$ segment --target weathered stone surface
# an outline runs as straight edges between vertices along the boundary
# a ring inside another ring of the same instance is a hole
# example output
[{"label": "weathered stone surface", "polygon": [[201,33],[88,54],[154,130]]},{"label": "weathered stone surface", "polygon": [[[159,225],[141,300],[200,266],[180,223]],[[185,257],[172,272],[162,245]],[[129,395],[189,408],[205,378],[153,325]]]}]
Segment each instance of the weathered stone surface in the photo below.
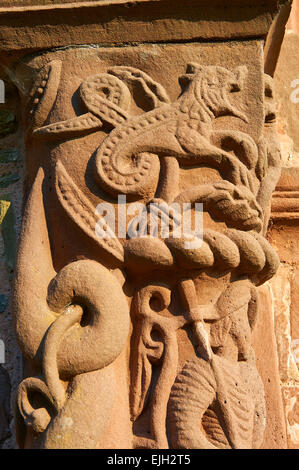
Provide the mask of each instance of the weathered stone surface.
[{"label": "weathered stone surface", "polygon": [[[274,276],[279,264],[278,256],[265,238],[270,212],[270,198],[280,175],[280,153],[277,135],[272,77],[264,73],[263,43],[278,9],[277,1],[188,2],[150,1],[134,2],[64,2],[7,6],[4,2],[0,14],[2,50],[15,51],[4,58],[9,62],[29,51],[63,45],[71,47],[31,54],[14,64],[14,77],[21,89],[24,138],[27,156],[28,196],[24,213],[14,285],[13,308],[16,337],[29,366],[16,394],[16,424],[18,445],[25,448],[274,448],[287,446],[269,294],[261,285]],[[182,221],[184,203],[195,221],[197,204],[203,204],[203,239]],[[276,299],[281,293],[281,285],[273,283]],[[266,51],[271,50],[271,36],[267,36]],[[169,231],[162,231],[165,215]],[[279,356],[284,371],[285,357]]]},{"label": "weathered stone surface", "polygon": [[[17,245],[16,234],[16,226],[15,213],[9,197],[6,197],[6,200],[1,200],[2,204],[9,203],[9,206],[0,224],[0,229],[4,244],[5,254],[5,259],[6,265],[11,277],[14,268],[15,262]],[[10,182],[18,181],[19,177],[18,177]]]},{"label": "weathered stone surface", "polygon": [[0,137],[4,137],[15,132],[17,127],[16,120],[14,113],[10,110],[1,109],[0,112]]},{"label": "weathered stone surface", "polygon": [[8,173],[0,176],[0,188],[7,188],[11,184],[19,180],[19,175],[16,173]]},{"label": "weathered stone surface", "polygon": [[98,44],[122,44],[128,42],[152,42],[207,39],[216,39],[266,36],[274,17],[278,10],[279,4],[272,0],[268,0],[262,3],[258,0],[232,0],[229,6],[221,0],[187,0],[183,3],[170,0],[141,0],[137,2],[133,0],[98,0],[100,1],[77,2],[59,1],[58,5],[51,2],[31,2],[24,6],[23,2],[11,4],[6,2],[0,10],[0,37],[2,50],[37,49],[56,47],[63,45]]},{"label": "weathered stone surface", "polygon": [[11,418],[10,409],[10,398],[11,388],[9,375],[2,365],[0,365],[0,447],[6,439],[10,436],[10,428],[9,426]]},{"label": "weathered stone surface", "polygon": [[[11,449],[17,447],[15,436],[13,417],[14,397],[18,385],[23,375],[23,361],[16,341],[12,323],[11,306],[11,288],[17,237],[20,229],[22,214],[23,192],[23,177],[24,173],[23,164],[24,159],[23,155],[21,127],[19,124],[17,131],[0,139],[0,176],[9,173],[19,175],[18,181],[11,181],[8,186],[0,188],[0,314],[0,338],[2,342],[1,355],[2,367],[11,385],[11,400],[7,392],[8,388],[2,383],[0,390],[0,395],[4,397],[7,409],[7,416],[2,413],[0,420],[0,428],[6,429],[4,437],[0,445],[1,449]],[[6,75],[0,75],[5,85],[5,103],[0,105],[0,109],[10,109],[16,117],[20,112],[20,104],[17,91],[13,84],[8,80]],[[3,352],[6,353],[3,359]]]},{"label": "weathered stone surface", "polygon": [[3,313],[4,312],[6,307],[8,303],[8,299],[4,294],[0,294],[0,313]]},{"label": "weathered stone surface", "polygon": [[0,225],[1,225],[4,219],[11,204],[10,201],[6,200],[1,200],[0,203]]},{"label": "weathered stone surface", "polygon": [[267,449],[272,448],[281,449],[288,448],[287,435],[285,423],[285,413],[281,397],[282,395],[280,381],[279,365],[277,359],[277,343],[274,328],[274,322],[275,320],[273,300],[269,286],[261,286],[259,289],[260,302],[263,307],[263,315],[259,315],[253,337],[253,345],[256,357],[256,361],[258,369],[264,384],[266,407],[266,412],[267,426],[265,432],[262,448]]},{"label": "weathered stone surface", "polygon": [[293,140],[293,148],[290,152],[289,157],[293,166],[295,162],[299,163],[298,157],[299,147],[298,127],[299,121],[299,62],[297,58],[299,43],[299,34],[289,29],[286,33],[282,46],[275,75],[275,85],[278,107],[278,118],[279,132],[288,136]]},{"label": "weathered stone surface", "polygon": [[[299,167],[295,166],[291,166],[289,167],[284,167],[275,191],[272,196],[271,213],[271,218],[276,224],[281,225],[286,221],[289,223],[298,220],[299,216],[299,183]],[[285,243],[287,238],[282,236],[282,242]],[[292,241],[291,237],[289,240]],[[294,227],[296,227],[295,223]]]},{"label": "weathered stone surface", "polygon": [[0,163],[7,163],[14,162],[18,161],[20,157],[17,149],[0,149]]},{"label": "weathered stone surface", "polygon": [[[29,66],[36,67],[42,58],[43,65],[30,96],[35,101],[41,82],[44,88],[37,103],[27,121],[27,151],[34,159],[34,165],[43,164],[37,174],[25,213],[14,295],[17,335],[24,354],[42,368],[45,379],[27,378],[20,386],[18,396],[18,432],[20,446],[37,444],[38,433],[43,447],[95,447],[109,439],[103,405],[108,415],[125,392],[121,388],[112,395],[116,359],[126,344],[129,324],[127,301],[118,281],[108,270],[121,268],[125,272],[127,291],[134,292],[131,307],[132,321],[130,407],[134,426],[131,430],[129,416],[126,427],[127,445],[135,447],[261,447],[266,422],[263,385],[255,368],[250,338],[257,312],[255,284],[261,284],[275,272],[278,263],[275,254],[259,233],[267,222],[267,195],[279,174],[275,137],[269,127],[264,135],[263,80],[259,41],[252,42],[211,45],[173,45],[139,46],[120,50],[106,48],[93,51],[69,51],[41,56]],[[97,203],[116,199],[119,194],[148,205],[152,201],[205,203],[207,215],[202,248],[189,250],[184,247],[184,239],[136,238],[130,234],[126,240],[95,237],[95,227],[102,227],[93,215]],[[93,437],[81,443],[88,421],[74,423],[75,433],[70,429],[67,437],[59,438],[65,417],[80,412],[75,396],[87,387],[91,371],[98,370],[93,392],[101,388],[104,399],[100,401],[90,394],[97,419]],[[80,346],[76,342],[78,323],[82,315],[81,306],[74,306],[55,321],[55,312],[64,312],[66,304],[85,297],[87,305],[94,306],[90,313],[96,319],[82,330]],[[59,415],[54,419],[43,409],[23,411],[33,388],[49,399]],[[79,84],[81,98],[89,114],[74,115],[72,97]],[[180,345],[181,353],[177,354],[177,331],[184,327],[194,336],[190,344],[184,340]],[[85,257],[93,256],[97,261],[75,259],[78,240],[85,240]],[[80,229],[73,243],[65,242],[70,219]],[[259,171],[271,152],[271,181]],[[39,160],[40,147],[47,148],[54,165]],[[65,377],[74,393],[67,397],[58,376]],[[219,282],[205,292],[205,287],[214,271],[218,273]],[[125,160],[140,155],[136,168],[126,169]],[[64,221],[64,230],[59,236],[52,214]],[[29,319],[29,306],[33,301],[36,306],[30,312],[39,312],[39,320]],[[43,353],[37,353],[45,331],[49,329]],[[270,78],[265,83],[266,99],[272,100]],[[23,420],[32,419],[31,431],[25,436]],[[179,161],[183,168],[185,161],[194,166],[180,176]],[[32,283],[32,273],[42,287],[37,294]],[[138,259],[143,260],[141,279],[137,281]],[[164,355],[150,352],[164,343]],[[240,63],[236,51],[246,57],[246,67]],[[55,243],[52,253],[47,240],[48,232]],[[168,75],[161,75],[160,64],[167,64]],[[89,239],[98,244],[98,253],[87,244]],[[200,377],[210,375],[211,390]],[[217,65],[225,53],[227,68]],[[199,164],[206,166],[205,181],[201,175]],[[177,79],[181,75],[182,93],[180,99]],[[102,384],[109,383],[109,402]],[[201,418],[205,429],[204,434],[196,425]],[[242,419],[235,404],[236,399],[242,406]],[[193,172],[198,185],[189,187]],[[99,311],[103,330],[96,328]],[[210,434],[215,421],[220,433]],[[115,128],[109,135],[103,122]],[[47,202],[45,207],[41,196],[42,184]],[[167,258],[162,253],[163,242],[168,247]],[[184,412],[184,400],[190,400],[190,408]],[[206,321],[212,321],[210,340]],[[234,273],[235,283],[228,278],[227,271]],[[30,266],[26,263],[29,251],[33,260]],[[49,354],[55,345],[57,360]],[[159,304],[152,309],[151,299],[157,299]],[[193,61],[184,73],[189,56]],[[52,266],[62,266],[57,275]],[[261,154],[255,144],[260,138]],[[188,374],[194,375],[188,388]],[[32,323],[36,324],[35,332],[29,330]],[[109,445],[118,446],[114,437]],[[210,108],[205,107],[205,100],[210,100]],[[220,173],[215,183],[215,169]],[[219,421],[222,412],[226,423]],[[240,92],[234,100],[233,91]],[[112,421],[119,422],[119,414]],[[45,215],[50,223],[47,229]]]},{"label": "weathered stone surface", "polygon": [[299,385],[295,386],[282,387],[285,406],[287,423],[288,445],[290,449],[298,449],[299,447],[299,400]]},{"label": "weathered stone surface", "polygon": [[299,368],[299,355],[298,351],[299,343],[299,317],[298,313],[299,309],[299,270],[295,270],[291,283],[291,302],[290,313],[291,317],[290,321],[291,331],[291,335],[293,347],[294,354],[297,365]]},{"label": "weathered stone surface", "polygon": [[268,239],[277,251],[283,264],[276,275],[270,282],[273,299],[273,311],[280,368],[280,378],[284,401],[287,428],[288,448],[298,448],[298,415],[297,411],[299,374],[298,373],[298,348],[299,344],[298,335],[298,243],[299,234],[298,227],[299,214],[298,195],[298,183],[299,179],[298,166],[298,143],[296,125],[298,110],[297,98],[298,76],[298,60],[296,44],[298,43],[298,4],[297,0],[293,4],[292,12],[277,68],[275,75],[277,97],[279,139],[281,143],[283,168],[281,176],[272,199],[271,226]]},{"label": "weathered stone surface", "polygon": [[299,4],[298,0],[293,0],[292,7],[292,9],[290,17],[286,27],[287,27],[287,29],[291,30],[296,33],[299,33]]},{"label": "weathered stone surface", "polygon": [[292,352],[292,341],[290,325],[291,286],[291,282],[292,274],[287,266],[282,265],[279,269],[275,277],[270,281],[274,304],[275,322],[275,331],[277,343],[280,373],[281,380],[284,382],[291,380],[299,380],[299,374]]}]

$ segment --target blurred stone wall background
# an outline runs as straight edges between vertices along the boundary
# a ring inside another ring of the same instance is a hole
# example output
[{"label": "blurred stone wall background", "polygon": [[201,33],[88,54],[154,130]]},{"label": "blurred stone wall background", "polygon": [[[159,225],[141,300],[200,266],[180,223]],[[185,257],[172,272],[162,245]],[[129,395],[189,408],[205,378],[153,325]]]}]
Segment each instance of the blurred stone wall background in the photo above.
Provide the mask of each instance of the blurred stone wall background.
[{"label": "blurred stone wall background", "polygon": [[294,0],[281,51],[275,74],[275,85],[278,119],[278,129],[282,153],[282,174],[272,199],[272,214],[268,234],[269,241],[279,254],[281,263],[278,273],[269,282],[269,287],[271,294],[278,354],[281,386],[285,409],[288,440],[288,448],[299,448],[299,374],[298,370],[299,362],[299,0]]},{"label": "blurred stone wall background", "polygon": [[[299,448],[299,314],[299,190],[299,0],[294,1],[275,75],[276,96],[278,116],[278,128],[282,151],[283,166],[282,175],[272,199],[272,214],[267,238],[280,255],[281,265],[277,274],[266,286],[271,295],[279,362],[281,388],[284,401],[289,448]],[[18,92],[13,84],[13,78],[7,73],[0,76],[5,86],[5,100],[1,104],[1,86],[0,90],[0,449],[16,448],[13,420],[13,399],[16,388],[22,377],[22,358],[14,337],[11,314],[10,297],[14,263],[18,236],[20,231],[23,202],[25,163]]]},{"label": "blurred stone wall background", "polygon": [[19,99],[18,91],[11,81],[9,76],[2,74],[0,78],[4,84],[4,103],[0,103],[0,338],[1,342],[0,349],[0,448],[16,448],[14,433],[12,401],[16,388],[22,377],[22,358],[14,336],[11,313],[10,299],[12,278],[17,245],[17,241],[20,230],[23,198],[24,168],[24,156]]}]

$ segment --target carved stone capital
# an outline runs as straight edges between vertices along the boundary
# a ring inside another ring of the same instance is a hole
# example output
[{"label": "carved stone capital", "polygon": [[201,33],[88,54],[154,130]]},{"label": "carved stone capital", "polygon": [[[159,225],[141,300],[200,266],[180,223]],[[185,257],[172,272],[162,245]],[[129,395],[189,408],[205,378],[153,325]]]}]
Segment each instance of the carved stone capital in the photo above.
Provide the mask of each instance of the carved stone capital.
[{"label": "carved stone capital", "polygon": [[[257,364],[252,336],[262,310],[259,303],[259,287],[274,275],[279,265],[279,257],[265,238],[270,212],[270,199],[280,175],[280,152],[276,134],[275,111],[272,78],[264,72],[264,41],[277,10],[277,2],[238,1],[228,2],[185,2],[183,14],[180,2],[172,2],[170,18],[168,0],[132,2],[86,2],[34,5],[27,8],[21,21],[16,15],[23,7],[0,9],[0,23],[5,20],[7,36],[5,48],[23,49],[27,29],[39,13],[41,25],[32,27],[32,50],[43,31],[43,17],[52,12],[53,31],[37,47],[55,47],[63,25],[65,47],[19,58],[14,69],[22,97],[24,133],[30,191],[24,214],[15,279],[14,298],[15,331],[21,348],[33,372],[19,385],[16,407],[18,441],[21,447],[67,448],[260,448],[267,424],[265,390]],[[19,40],[12,46],[12,32],[16,19],[23,22]],[[92,12],[102,15],[96,26]],[[74,20],[65,20],[71,6]]]}]

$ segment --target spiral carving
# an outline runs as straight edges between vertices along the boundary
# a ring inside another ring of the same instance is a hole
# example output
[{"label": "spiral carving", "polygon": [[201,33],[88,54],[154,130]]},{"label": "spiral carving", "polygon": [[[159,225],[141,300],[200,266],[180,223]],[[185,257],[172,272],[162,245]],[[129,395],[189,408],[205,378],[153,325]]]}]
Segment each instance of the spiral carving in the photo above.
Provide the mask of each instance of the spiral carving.
[{"label": "spiral carving", "polygon": [[[108,269],[92,260],[81,260],[68,264],[56,274],[52,266],[41,194],[43,173],[40,169],[27,204],[24,217],[23,233],[18,260],[18,274],[15,280],[14,303],[16,312],[15,325],[19,343],[25,356],[42,369],[44,378],[33,378],[21,383],[18,394],[18,408],[23,418],[32,422],[33,429],[44,431],[49,419],[48,405],[35,413],[30,403],[30,397],[34,391],[46,397],[48,403],[57,413],[64,405],[67,395],[61,378],[70,380],[75,376],[101,370],[113,362],[123,350],[127,340],[130,322],[128,305],[119,282]],[[32,254],[32,263],[27,262],[28,249],[32,250],[31,242],[33,233],[38,233]],[[36,214],[41,215],[37,223]]]}]

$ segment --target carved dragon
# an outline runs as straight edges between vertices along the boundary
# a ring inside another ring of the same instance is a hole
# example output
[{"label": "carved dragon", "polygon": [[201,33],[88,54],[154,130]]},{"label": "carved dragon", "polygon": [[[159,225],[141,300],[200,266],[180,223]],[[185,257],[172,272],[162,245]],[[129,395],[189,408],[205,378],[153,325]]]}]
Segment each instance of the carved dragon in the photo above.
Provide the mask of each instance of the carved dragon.
[{"label": "carved dragon", "polygon": [[[246,122],[246,115],[230,103],[229,98],[230,94],[241,90],[246,73],[246,67],[237,67],[233,72],[219,66],[201,66],[193,63],[188,65],[186,74],[179,78],[184,90],[176,102],[170,103],[165,90],[145,73],[130,67],[112,67],[108,72],[89,77],[80,86],[80,96],[90,112],[76,118],[38,128],[33,131],[33,137],[53,137],[58,138],[75,136],[77,133],[102,127],[104,122],[115,127],[98,149],[96,161],[96,176],[99,184],[114,196],[124,194],[134,199],[143,196],[150,198],[156,190],[160,169],[160,160],[162,166],[169,165],[173,171],[178,171],[175,161],[176,158],[184,164],[208,164],[218,169],[220,173],[229,173],[229,180],[236,185],[243,185],[253,191],[253,179],[249,170],[255,167],[258,157],[257,146],[248,135],[239,131],[213,131],[213,119],[223,115],[232,115]],[[128,87],[124,84],[138,81],[151,99],[154,109],[139,116],[130,116],[128,112],[131,97]],[[238,154],[237,158],[218,147],[232,140]],[[163,193],[169,201],[169,185],[173,186],[173,173]]]},{"label": "carved dragon", "polygon": [[[133,302],[135,349],[138,353],[133,357],[131,399],[132,419],[137,420],[147,405],[152,379],[152,364],[162,369],[151,392],[152,409],[151,424],[151,438],[140,438],[138,446],[167,447],[166,419],[172,426],[170,441],[174,447],[213,445],[227,447],[259,446],[264,424],[253,425],[256,403],[242,382],[244,371],[257,379],[257,401],[263,416],[262,386],[255,371],[249,342],[239,335],[235,313],[243,309],[250,316],[250,303],[255,301],[253,287],[248,280],[233,282],[213,305],[198,307],[192,278],[183,281],[180,269],[188,273],[215,268],[248,278],[257,286],[273,275],[278,265],[278,257],[261,234],[265,204],[262,194],[258,194],[259,180],[266,185],[263,165],[264,153],[270,150],[243,132],[214,130],[214,120],[221,116],[231,116],[247,123],[247,116],[230,102],[231,94],[242,89],[247,67],[238,67],[232,71],[216,66],[188,65],[186,74],[181,77],[182,94],[172,104],[163,87],[143,72],[129,67],[113,67],[102,73],[87,78],[80,86],[80,96],[88,111],[83,115],[61,122],[44,125],[58,89],[61,66],[60,61],[53,61],[41,71],[31,94],[31,119],[27,129],[27,138],[65,139],[95,131],[103,127],[106,131],[114,128],[98,147],[95,162],[95,176],[100,186],[111,195],[126,194],[131,200],[144,198],[145,202],[203,202],[209,213],[227,224],[225,231],[205,230],[202,246],[194,250],[184,250],[184,238],[149,239],[129,238],[122,243],[109,228],[104,238],[98,238],[94,231],[97,220],[94,207],[68,174],[61,160],[55,164],[55,187],[58,200],[70,218],[126,269],[151,271],[175,268],[174,279],[180,284],[180,296],[185,299],[185,314],[173,316],[168,310],[171,301],[169,289],[164,286],[147,286],[137,292]],[[16,329],[19,342],[25,355],[39,367],[44,376],[25,379],[19,387],[17,405],[20,445],[25,445],[25,422],[36,434],[44,433],[44,447],[57,446],[56,436],[63,430],[63,423],[78,399],[79,389],[88,395],[89,383],[101,395],[107,376],[110,382],[114,380],[113,370],[109,367],[118,357],[126,344],[129,328],[128,305],[119,282],[108,269],[91,260],[72,262],[56,273],[53,267],[42,198],[43,170],[39,169],[25,213],[14,300],[17,305]],[[202,164],[216,168],[224,180],[190,188],[178,193],[179,166]],[[177,369],[178,350],[176,332],[186,325],[193,327],[201,357],[185,363],[179,375]],[[212,349],[218,336],[227,336],[230,331],[237,342],[238,352],[245,362],[244,368],[216,355]],[[96,410],[96,425],[84,445],[88,447],[95,446],[106,424],[113,396]],[[34,248],[33,262],[29,267],[25,256],[31,251],[30,236],[40,230],[41,238]],[[223,333],[212,331],[209,339],[203,320],[221,322]],[[151,295],[159,295],[164,316],[151,308]],[[30,400],[35,392],[43,396],[48,405],[36,407]],[[77,437],[72,441],[79,445],[85,431],[84,424],[75,422]],[[180,403],[188,391],[193,398],[191,414]],[[219,406],[227,431],[223,433],[215,417],[215,407]],[[140,115],[130,115],[131,98],[146,112]],[[37,292],[32,291],[32,278],[43,287]],[[236,376],[241,385],[239,391],[235,393],[233,382]],[[247,392],[249,397],[243,408],[233,402],[246,399]],[[209,441],[196,425],[201,420]],[[139,103],[137,89],[144,91],[144,100]],[[67,432],[60,447],[68,447]],[[33,293],[30,297],[22,298],[24,290]],[[193,426],[191,435],[187,433],[189,424]],[[184,379],[194,374],[191,383]],[[273,163],[275,178],[278,165]],[[112,329],[116,334],[110,343]],[[37,228],[36,213],[40,217]]]},{"label": "carved dragon", "polygon": [[[107,125],[115,127],[98,148],[96,160],[96,177],[101,186],[114,195],[121,193],[133,198],[144,197],[150,201],[156,191],[156,201],[204,203],[205,210],[232,227],[248,231],[247,244],[255,246],[253,253],[260,253],[258,267],[269,265],[269,277],[277,265],[277,258],[261,239],[266,256],[260,251],[254,231],[260,232],[262,225],[263,212],[253,193],[253,173],[258,159],[256,143],[247,135],[237,131],[213,131],[213,120],[221,115],[232,115],[246,122],[246,116],[229,102],[230,94],[242,89],[247,67],[237,67],[233,72],[218,66],[201,66],[197,64],[188,64],[187,73],[180,78],[183,91],[177,101],[171,103],[163,87],[142,71],[128,67],[111,67],[108,72],[89,77],[80,85],[80,95],[88,110],[86,114],[69,120],[33,129],[33,137],[56,138],[72,137]],[[111,232],[99,238],[95,233],[96,218],[95,209],[69,176],[62,163],[58,162],[55,169],[56,190],[59,201],[73,220],[106,251],[123,263],[129,264],[132,250],[136,252],[137,240],[127,240],[123,245]],[[178,160],[183,164],[206,163],[223,171],[223,177],[231,180],[195,187],[180,194],[178,192],[179,169]],[[236,243],[239,250],[244,251],[233,230],[224,235],[215,233],[216,239],[221,238],[216,244],[206,233],[204,245],[197,257],[196,267],[205,267],[213,265],[215,256],[225,261],[220,254],[225,252],[224,246]],[[145,100],[141,105],[149,111],[139,116],[129,116],[129,110],[132,97],[138,102],[136,87],[142,89]],[[159,240],[149,240],[154,251],[165,253],[169,266],[173,266],[173,256]],[[170,239],[166,244],[178,259],[184,256],[179,241]],[[230,265],[237,267],[240,259],[238,255],[235,262],[232,257]],[[195,255],[190,252],[185,262],[190,264]],[[234,149],[234,154],[221,148]],[[229,251],[236,252],[234,246]]]}]

